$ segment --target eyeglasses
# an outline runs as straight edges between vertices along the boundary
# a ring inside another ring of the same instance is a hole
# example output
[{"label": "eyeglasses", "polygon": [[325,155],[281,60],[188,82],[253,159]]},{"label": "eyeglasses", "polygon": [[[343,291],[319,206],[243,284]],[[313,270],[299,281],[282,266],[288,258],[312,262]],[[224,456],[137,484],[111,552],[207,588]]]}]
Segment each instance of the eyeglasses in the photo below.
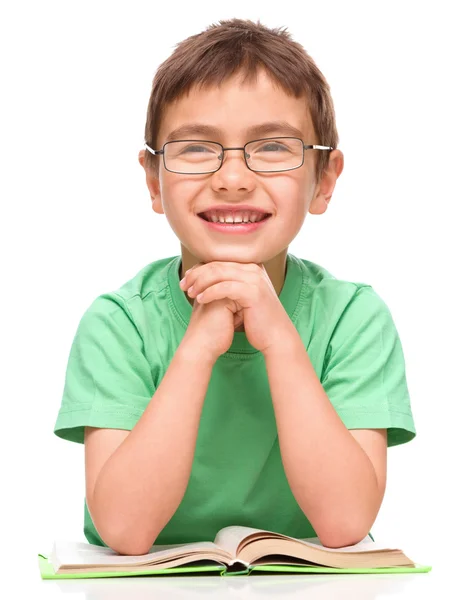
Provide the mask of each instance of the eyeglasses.
[{"label": "eyeglasses", "polygon": [[182,174],[202,174],[213,173],[220,169],[223,163],[225,150],[243,150],[243,154],[247,168],[255,172],[280,172],[296,169],[304,165],[304,151],[309,149],[324,150],[333,150],[333,147],[318,145],[306,145],[300,138],[290,137],[261,138],[248,142],[242,147],[225,148],[220,143],[201,140],[182,140],[166,142],[161,149],[157,151],[153,149],[145,142],[144,147],[154,155],[162,155],[165,168],[170,172]]}]

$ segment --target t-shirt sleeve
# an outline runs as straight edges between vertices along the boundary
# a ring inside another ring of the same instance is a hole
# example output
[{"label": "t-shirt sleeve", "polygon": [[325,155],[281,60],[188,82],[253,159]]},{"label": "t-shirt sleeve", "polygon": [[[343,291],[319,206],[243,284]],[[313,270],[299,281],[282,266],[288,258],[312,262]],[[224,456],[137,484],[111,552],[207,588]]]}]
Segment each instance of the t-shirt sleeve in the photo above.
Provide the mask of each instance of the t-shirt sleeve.
[{"label": "t-shirt sleeve", "polygon": [[105,294],[96,298],[81,318],[71,346],[66,370],[62,401],[53,432],[60,438],[79,443],[84,443],[84,426],[132,430],[147,406],[155,391],[155,387],[150,365],[145,355],[143,340],[133,320],[125,300],[116,294]]},{"label": "t-shirt sleeve", "polygon": [[386,304],[371,286],[363,286],[358,288],[343,312],[331,336],[325,357],[325,362],[321,382],[329,398],[347,429],[386,428],[388,432],[388,447],[403,444],[413,439],[416,435],[406,378],[405,363],[402,345],[391,314]]}]

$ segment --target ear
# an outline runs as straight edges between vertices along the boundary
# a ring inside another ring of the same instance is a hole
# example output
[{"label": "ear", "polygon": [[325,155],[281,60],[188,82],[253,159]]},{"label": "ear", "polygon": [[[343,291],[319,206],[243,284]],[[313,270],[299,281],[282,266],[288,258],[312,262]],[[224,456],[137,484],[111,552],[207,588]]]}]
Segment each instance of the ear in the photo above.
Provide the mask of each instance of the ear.
[{"label": "ear", "polygon": [[312,214],[322,214],[327,210],[329,201],[330,201],[336,184],[336,182],[342,171],[344,166],[344,154],[339,150],[335,150],[330,153],[329,162],[321,177],[320,181],[315,188],[314,196],[309,207],[309,212]]},{"label": "ear", "polygon": [[161,201],[160,184],[158,177],[145,168],[145,154],[146,150],[143,149],[138,152],[138,160],[140,164],[144,169],[146,176],[146,183],[149,190],[152,203],[152,207],[154,211],[160,214],[164,214],[163,206]]}]

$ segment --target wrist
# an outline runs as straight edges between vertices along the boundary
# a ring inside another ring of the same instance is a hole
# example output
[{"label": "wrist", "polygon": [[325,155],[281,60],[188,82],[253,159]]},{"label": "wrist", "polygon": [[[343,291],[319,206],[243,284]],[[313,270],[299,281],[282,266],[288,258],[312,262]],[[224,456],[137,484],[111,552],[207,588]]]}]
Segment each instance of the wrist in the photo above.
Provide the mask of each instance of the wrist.
[{"label": "wrist", "polygon": [[209,368],[213,367],[218,358],[208,352],[203,350],[200,344],[185,336],[178,347],[177,352],[184,357],[185,361],[192,362],[200,366],[206,366]]},{"label": "wrist", "polygon": [[304,349],[303,343],[298,333],[293,324],[289,332],[281,336],[278,340],[274,342],[267,348],[262,351],[265,361],[275,358],[289,357],[293,354],[300,343]]}]

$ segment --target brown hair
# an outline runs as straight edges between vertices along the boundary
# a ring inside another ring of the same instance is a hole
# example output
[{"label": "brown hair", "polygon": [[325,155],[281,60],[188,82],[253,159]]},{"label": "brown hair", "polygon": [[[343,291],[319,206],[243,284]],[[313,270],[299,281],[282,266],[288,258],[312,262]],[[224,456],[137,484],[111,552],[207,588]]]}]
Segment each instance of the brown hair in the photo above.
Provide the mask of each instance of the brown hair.
[{"label": "brown hair", "polygon": [[[279,28],[271,29],[258,22],[233,18],[209,26],[203,32],[189,37],[176,45],[176,49],[158,68],[154,77],[147,112],[147,119],[145,127],[145,142],[156,151],[156,142],[164,109],[171,102],[188,93],[193,86],[208,87],[220,84],[234,74],[241,72],[245,74],[243,81],[254,82],[259,68],[264,68],[271,77],[288,94],[298,98],[304,95],[308,102],[315,133],[317,137],[316,143],[337,148],[338,142],[334,107],[327,81],[303,46],[293,40],[288,32]],[[330,150],[314,150],[317,159],[315,176],[317,182],[328,164]],[[145,167],[158,172],[158,157],[145,151]]]}]

